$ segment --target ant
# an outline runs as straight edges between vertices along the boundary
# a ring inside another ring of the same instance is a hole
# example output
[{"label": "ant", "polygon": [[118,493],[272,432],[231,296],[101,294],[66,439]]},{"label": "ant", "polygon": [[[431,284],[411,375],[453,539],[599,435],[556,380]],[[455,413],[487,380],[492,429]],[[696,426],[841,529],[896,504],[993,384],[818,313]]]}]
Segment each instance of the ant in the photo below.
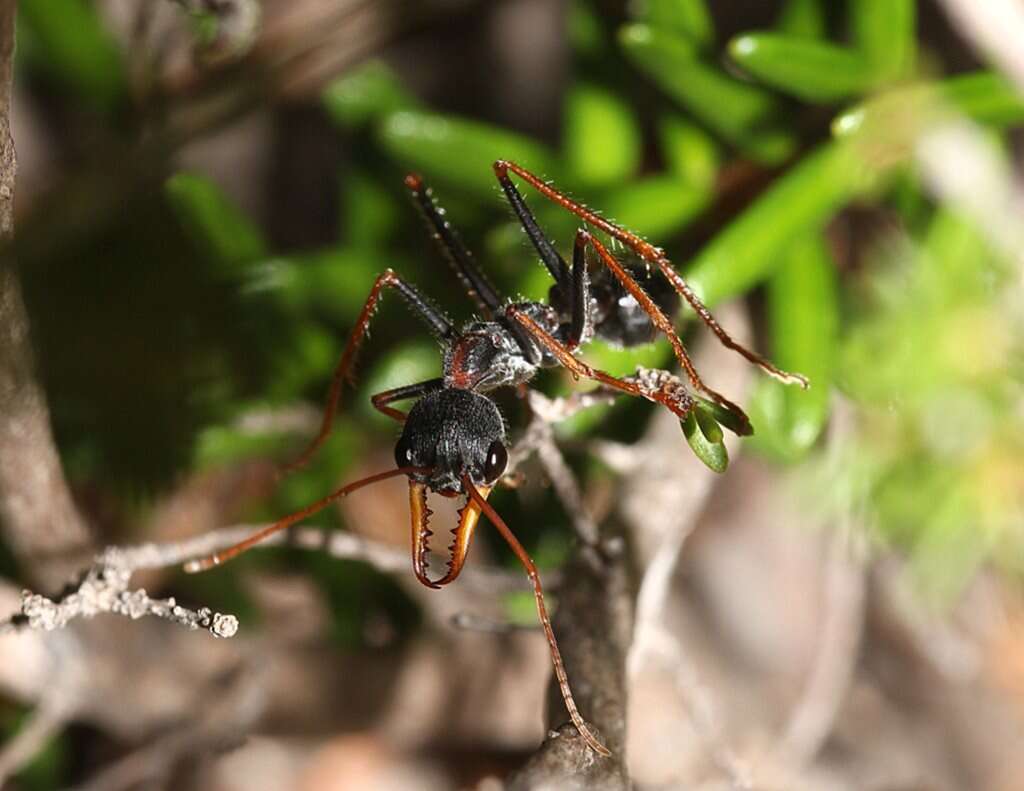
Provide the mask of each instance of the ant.
[{"label": "ant", "polygon": [[[481,513],[491,521],[527,570],[562,695],[571,720],[587,744],[600,755],[611,754],[592,733],[576,707],[548,614],[536,566],[506,523],[488,502],[488,496],[504,473],[509,458],[505,425],[497,406],[486,393],[501,387],[524,388],[540,368],[563,366],[575,377],[595,380],[608,388],[663,404],[684,421],[697,402],[673,377],[650,375],[621,379],[587,365],[573,353],[594,337],[625,347],[652,342],[659,331],[666,335],[692,386],[725,408],[735,418],[727,423],[739,436],[753,433],[742,409],[703,383],[668,317],[679,311],[681,296],[723,343],[778,379],[807,386],[805,377],[784,372],[730,338],[671,265],[662,250],[597,215],[513,162],[498,160],[493,167],[502,191],[553,280],[548,302],[504,301],[483,274],[419,175],[407,175],[405,182],[430,231],[482,316],[458,328],[418,290],[389,268],[376,278],[335,371],[319,433],[288,470],[304,465],[329,435],[344,381],[351,378],[356,358],[385,287],[396,290],[443,345],[443,376],[376,394],[371,399],[375,408],[404,426],[395,449],[396,468],[358,480],[259,531],[237,545],[186,565],[187,572],[203,571],[224,562],[356,490],[385,479],[404,475],[409,478],[413,573],[424,586],[437,589],[454,581],[463,567]],[[549,199],[632,250],[645,263],[621,264],[587,228],[577,230],[570,267],[543,233],[510,175],[514,174]],[[449,497],[465,496],[444,576],[432,580],[428,572],[429,526],[428,490]],[[587,252],[593,250],[605,267],[590,276]],[[407,415],[390,404],[416,398]]]}]

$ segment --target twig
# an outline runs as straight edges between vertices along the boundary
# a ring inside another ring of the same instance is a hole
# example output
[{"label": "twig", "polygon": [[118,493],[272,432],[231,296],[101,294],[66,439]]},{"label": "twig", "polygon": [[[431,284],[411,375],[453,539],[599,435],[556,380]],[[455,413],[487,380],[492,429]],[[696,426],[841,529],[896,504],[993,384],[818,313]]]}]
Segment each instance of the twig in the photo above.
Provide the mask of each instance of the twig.
[{"label": "twig", "polygon": [[[28,321],[17,278],[11,266],[0,266],[0,521],[5,537],[17,555],[38,578],[48,582],[66,576],[67,570],[46,571],[40,562],[43,558],[68,554],[88,546],[89,534],[72,501],[53,440],[45,396],[34,374]],[[0,3],[0,244],[6,245],[13,233],[13,205],[17,162],[10,120],[16,3]]]},{"label": "twig", "polygon": [[5,744],[0,752],[0,785],[26,765],[43,749],[46,744],[67,722],[71,713],[66,706],[60,704],[57,696],[50,695],[39,704],[12,739]]},{"label": "twig", "polygon": [[28,590],[23,592],[20,613],[0,625],[0,632],[26,628],[47,631],[63,628],[71,621],[78,618],[91,618],[100,613],[109,613],[126,616],[134,620],[149,615],[171,621],[192,629],[204,628],[217,637],[232,637],[238,630],[238,621],[235,616],[216,613],[205,607],[195,611],[178,605],[174,598],[152,599],[141,589],[129,590],[129,583],[134,570],[141,566],[131,566],[123,550],[111,549],[96,559],[95,565],[87,571],[82,581],[70,592],[54,600]]},{"label": "twig", "polygon": [[[536,391],[530,391],[530,406],[535,416],[526,435],[532,437],[539,460],[571,520],[574,529],[579,540],[588,546],[595,546],[599,539],[598,529],[585,504],[578,484],[555,441],[550,415],[567,412],[567,404],[557,404]],[[595,402],[576,401],[581,410]]]},{"label": "twig", "polygon": [[779,754],[785,762],[796,768],[809,764],[823,747],[832,729],[854,674],[863,628],[866,594],[864,559],[865,553],[851,520],[841,529],[836,529],[829,545],[826,573],[825,615],[816,659],[804,692],[791,714],[779,747]]}]

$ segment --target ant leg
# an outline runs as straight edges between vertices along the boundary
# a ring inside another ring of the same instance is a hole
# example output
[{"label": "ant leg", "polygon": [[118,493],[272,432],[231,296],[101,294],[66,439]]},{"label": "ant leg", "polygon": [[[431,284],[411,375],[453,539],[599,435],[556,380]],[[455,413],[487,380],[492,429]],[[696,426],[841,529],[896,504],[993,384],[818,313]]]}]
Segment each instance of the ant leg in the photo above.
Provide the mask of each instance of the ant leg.
[{"label": "ant leg", "polygon": [[621,242],[646,261],[657,266],[676,291],[687,301],[700,318],[712,331],[723,345],[737,352],[770,375],[786,383],[795,383],[806,389],[810,385],[805,377],[781,370],[761,356],[735,341],[718,323],[707,308],[674,268],[662,249],[658,248],[631,232],[607,220],[554,188],[529,171],[512,162],[499,160],[493,166],[499,182],[509,181],[508,172],[513,172],[537,190],[540,194],[611,237]]},{"label": "ant leg", "polygon": [[371,396],[371,402],[375,409],[400,423],[405,423],[406,414],[387,405],[393,402],[414,398],[443,388],[444,378],[436,378],[418,383],[404,386],[385,391]]},{"label": "ant leg", "polygon": [[303,466],[323,443],[329,435],[340,398],[342,387],[346,379],[351,381],[354,364],[371,319],[376,310],[383,288],[388,287],[396,289],[411,308],[430,328],[435,335],[442,339],[450,338],[454,331],[453,324],[414,287],[403,280],[391,269],[386,269],[376,280],[358,317],[352,333],[333,375],[321,427],[318,434],[302,454],[283,469],[287,472]]},{"label": "ant leg", "polygon": [[586,257],[586,247],[587,239],[591,237],[585,230],[581,229],[577,231],[574,243],[571,277],[571,286],[568,292],[569,298],[571,319],[567,346],[571,349],[577,348],[586,334],[590,323],[590,312],[589,279]]},{"label": "ant leg", "polygon": [[441,251],[458,276],[463,286],[480,311],[488,318],[500,309],[501,299],[498,293],[485,277],[475,262],[471,253],[434,199],[432,189],[426,187],[418,174],[408,174],[405,179],[405,185],[410,191],[418,208]]},{"label": "ant leg", "polygon": [[603,371],[596,369],[574,356],[569,348],[547,332],[528,315],[513,306],[506,311],[509,317],[520,324],[542,345],[577,379],[581,377],[596,381],[608,387],[633,396],[643,398],[664,405],[682,420],[686,419],[694,407],[694,400],[681,386],[668,380],[655,382],[651,385],[641,380],[629,381],[615,377]]},{"label": "ant leg", "polygon": [[499,163],[495,163],[495,170],[499,183],[525,232],[554,280],[563,288],[568,289],[570,285],[570,271],[565,261],[542,231],[536,219],[519,191],[504,170],[499,171]]},{"label": "ant leg", "polygon": [[677,359],[687,374],[694,387],[702,391],[731,412],[741,421],[742,435],[751,433],[749,418],[739,406],[705,384],[699,375],[685,347],[671,322],[647,293],[614,257],[600,241],[584,229],[577,233],[577,245],[588,244],[593,247],[603,262],[629,293],[643,308],[657,328],[663,332],[669,341]]},{"label": "ant leg", "polygon": [[480,493],[466,474],[462,480],[472,503],[486,515],[512,549],[524,567],[533,587],[539,618],[549,645],[553,666],[560,690],[571,720],[588,746],[600,755],[608,757],[612,754],[594,735],[587,725],[575,704],[564,665],[546,608],[540,578],[536,567],[529,555],[502,518]]}]

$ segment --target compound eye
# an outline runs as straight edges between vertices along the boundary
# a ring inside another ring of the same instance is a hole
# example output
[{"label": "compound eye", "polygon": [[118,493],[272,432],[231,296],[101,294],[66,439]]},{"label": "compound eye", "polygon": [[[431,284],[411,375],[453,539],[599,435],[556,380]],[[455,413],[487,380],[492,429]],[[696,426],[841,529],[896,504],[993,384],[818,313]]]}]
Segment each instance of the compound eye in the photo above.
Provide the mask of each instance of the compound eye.
[{"label": "compound eye", "polygon": [[395,448],[394,455],[396,466],[400,468],[405,467],[416,466],[413,459],[412,449],[412,445],[407,437],[402,436],[397,444]]},{"label": "compound eye", "polygon": [[484,476],[487,481],[494,481],[501,476],[507,466],[508,456],[507,450],[504,445],[500,440],[495,440],[489,447],[484,468]]}]

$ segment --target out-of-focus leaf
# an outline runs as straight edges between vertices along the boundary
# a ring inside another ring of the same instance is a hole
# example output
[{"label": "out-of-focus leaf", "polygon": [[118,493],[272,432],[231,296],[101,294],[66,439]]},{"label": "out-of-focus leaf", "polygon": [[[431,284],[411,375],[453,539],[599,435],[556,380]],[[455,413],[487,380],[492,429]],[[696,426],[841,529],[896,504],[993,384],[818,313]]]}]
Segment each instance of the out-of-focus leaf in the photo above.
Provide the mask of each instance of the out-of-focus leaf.
[{"label": "out-of-focus leaf", "polygon": [[586,0],[572,0],[570,7],[568,19],[568,36],[574,50],[579,53],[590,56],[600,56],[606,46],[604,32],[598,19],[590,5]]},{"label": "out-of-focus leaf", "polygon": [[720,162],[718,148],[709,134],[699,127],[676,115],[667,115],[660,120],[658,128],[662,154],[669,169],[682,178],[687,185],[710,192],[714,186]]},{"label": "out-of-focus leaf", "polygon": [[322,94],[323,101],[330,115],[340,124],[347,127],[359,126],[387,114],[417,107],[418,103],[405,89],[399,79],[388,66],[379,61],[371,61],[327,85]]},{"label": "out-of-focus leaf", "polygon": [[600,208],[603,215],[643,237],[662,238],[678,230],[698,215],[709,205],[713,193],[708,189],[694,188],[675,176],[656,176],[636,181],[610,193],[603,199]]},{"label": "out-of-focus leaf", "polygon": [[315,310],[326,316],[345,322],[353,321],[363,305],[375,279],[385,267],[379,262],[374,251],[351,247],[327,249],[294,257],[269,259],[261,263],[247,285],[248,291],[268,294],[297,313]]},{"label": "out-of-focus leaf", "polygon": [[877,78],[883,80],[897,79],[909,75],[914,68],[916,55],[916,0],[855,0],[848,4],[851,31],[857,47],[867,60]]},{"label": "out-of-focus leaf", "polygon": [[512,160],[545,178],[557,176],[557,157],[546,146],[528,137],[497,127],[461,118],[417,111],[405,111],[388,116],[378,130],[378,140],[393,158],[411,168],[420,170],[425,174],[491,199],[496,195],[492,164],[499,159]]},{"label": "out-of-focus leaf", "polygon": [[865,59],[856,51],[822,41],[775,33],[749,33],[735,38],[728,44],[731,58],[746,71],[760,80],[782,91],[812,102],[834,102],[869,90],[874,81],[874,75]]},{"label": "out-of-focus leaf", "polygon": [[715,32],[712,19],[707,7],[705,0],[644,0],[642,18],[653,27],[684,35],[702,48],[710,48],[714,43]]},{"label": "out-of-focus leaf", "polygon": [[195,244],[228,272],[234,271],[266,255],[266,243],[259,228],[223,192],[216,184],[204,176],[188,173],[178,173],[168,179],[165,185],[165,193],[169,203]]},{"label": "out-of-focus leaf", "polygon": [[780,262],[781,253],[794,239],[818,227],[848,201],[876,186],[881,175],[865,167],[863,160],[854,149],[831,143],[806,156],[709,243],[700,253],[687,273],[687,280],[707,304],[714,304],[731,296],[742,293],[771,274]]},{"label": "out-of-focus leaf", "polygon": [[679,36],[653,29],[646,25],[635,24],[624,27],[620,32],[620,40],[626,55],[664,90],[725,139],[759,161],[770,164],[782,161],[793,151],[795,140],[782,124],[780,107],[775,98],[762,88],[739,81],[700,60],[692,44]]},{"label": "out-of-focus leaf", "polygon": [[616,184],[629,178],[638,169],[641,153],[641,134],[635,117],[629,106],[612,92],[594,84],[578,84],[568,94],[565,118],[563,148],[568,166],[580,182],[590,185]]},{"label": "out-of-focus leaf", "polygon": [[380,182],[361,171],[357,170],[348,175],[343,184],[342,197],[342,226],[348,242],[353,246],[369,248],[393,238],[399,223],[399,211],[393,198]]},{"label": "out-of-focus leaf", "polygon": [[[698,405],[681,423],[684,434],[691,448],[697,457],[709,468],[715,472],[722,473],[728,468],[728,453],[719,428],[717,435],[718,439],[717,443],[710,441],[703,431],[702,424],[707,427],[707,421],[714,423],[714,419],[704,413],[698,419],[698,413],[701,409]],[[713,430],[708,426],[709,433],[714,434]]]},{"label": "out-of-focus leaf", "polygon": [[83,101],[102,111],[110,111],[125,97],[127,84],[122,55],[113,36],[104,26],[92,5],[81,0],[22,0],[18,3],[19,23],[25,25],[33,40],[32,52],[35,57],[34,64],[74,91]]},{"label": "out-of-focus leaf", "polygon": [[811,382],[810,390],[805,390],[770,379],[761,379],[750,405],[751,420],[756,426],[754,444],[774,456],[795,462],[810,449],[818,437],[827,417],[837,351],[838,317],[838,298],[835,268],[819,232],[794,241],[787,250],[780,265],[768,283],[768,298],[771,354],[774,362],[784,369],[804,374]]},{"label": "out-of-focus leaf", "polygon": [[822,0],[787,0],[780,15],[776,26],[779,32],[809,38],[820,38],[824,36],[826,31],[826,19]]},{"label": "out-of-focus leaf", "polygon": [[930,108],[960,113],[979,123],[1002,127],[1024,122],[1024,100],[1019,91],[1002,76],[989,71],[981,71],[891,92],[849,109],[837,117],[832,124],[833,134],[838,137],[851,137],[870,129],[883,130],[891,126],[891,115],[907,112],[907,108],[922,108],[914,115],[920,115]]}]

